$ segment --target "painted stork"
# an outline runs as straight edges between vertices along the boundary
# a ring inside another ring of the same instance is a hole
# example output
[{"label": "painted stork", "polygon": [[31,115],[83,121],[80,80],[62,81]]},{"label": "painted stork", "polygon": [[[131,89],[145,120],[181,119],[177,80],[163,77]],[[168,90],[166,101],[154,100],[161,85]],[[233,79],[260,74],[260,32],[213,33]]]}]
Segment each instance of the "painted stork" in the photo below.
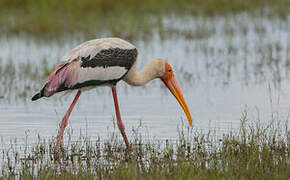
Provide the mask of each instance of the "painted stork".
[{"label": "painted stork", "polygon": [[62,57],[61,62],[49,76],[47,80],[39,92],[32,97],[32,102],[42,97],[49,97],[58,92],[78,89],[77,93],[73,101],[61,122],[57,142],[54,151],[57,153],[63,137],[63,133],[68,123],[68,119],[82,91],[90,89],[97,86],[102,86],[106,85],[112,87],[112,92],[117,120],[117,124],[120,131],[126,144],[127,148],[130,148],[130,144],[126,135],[124,125],[121,119],[116,90],[116,85],[118,81],[123,80],[130,85],[135,86],[142,86],[152,80],[157,78],[161,79],[166,86],[177,100],[183,109],[191,127],[192,119],[189,110],[174,75],[172,67],[163,59],[159,58],[151,61],[139,72],[136,71],[137,50],[135,46],[128,42],[119,38],[104,38],[87,41],[81,44],[67,53]]}]

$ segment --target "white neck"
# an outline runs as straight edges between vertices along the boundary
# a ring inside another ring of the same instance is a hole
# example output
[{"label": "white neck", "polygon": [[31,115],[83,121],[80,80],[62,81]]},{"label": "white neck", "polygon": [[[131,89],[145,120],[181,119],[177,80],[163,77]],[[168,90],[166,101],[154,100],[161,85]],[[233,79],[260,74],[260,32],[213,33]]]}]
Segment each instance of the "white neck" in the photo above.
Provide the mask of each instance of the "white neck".
[{"label": "white neck", "polygon": [[133,86],[142,86],[144,85],[153,79],[162,77],[165,71],[165,67],[164,63],[165,63],[163,59],[156,59],[151,61],[147,64],[144,67],[140,72],[136,72],[136,63],[137,65],[136,61],[133,66],[123,80],[127,83]]}]

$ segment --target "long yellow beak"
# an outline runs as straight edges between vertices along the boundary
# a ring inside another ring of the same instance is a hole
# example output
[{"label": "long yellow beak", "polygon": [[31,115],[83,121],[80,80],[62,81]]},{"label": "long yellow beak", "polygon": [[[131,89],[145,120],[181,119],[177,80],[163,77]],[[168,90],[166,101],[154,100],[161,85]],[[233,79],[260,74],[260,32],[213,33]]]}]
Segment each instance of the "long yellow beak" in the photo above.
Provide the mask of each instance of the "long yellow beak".
[{"label": "long yellow beak", "polygon": [[186,103],[183,97],[182,93],[174,76],[173,74],[172,76],[169,80],[163,79],[161,79],[164,83],[166,87],[167,87],[177,100],[183,109],[188,119],[190,127],[192,124],[192,118],[190,112]]}]

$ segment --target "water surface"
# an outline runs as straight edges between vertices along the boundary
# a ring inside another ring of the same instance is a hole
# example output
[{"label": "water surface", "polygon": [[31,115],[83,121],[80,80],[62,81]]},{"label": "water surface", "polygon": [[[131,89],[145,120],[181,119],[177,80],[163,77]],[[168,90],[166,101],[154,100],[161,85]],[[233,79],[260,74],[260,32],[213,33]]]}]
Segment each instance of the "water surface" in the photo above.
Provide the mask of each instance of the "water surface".
[{"label": "water surface", "polygon": [[[189,16],[181,19],[174,17],[169,17],[163,22],[164,32],[154,32],[151,38],[145,40],[141,38],[133,40],[139,51],[138,64],[139,70],[151,59],[161,57],[165,59],[173,66],[176,76],[193,117],[193,126],[199,130],[206,132],[210,130],[215,131],[218,135],[239,129],[241,117],[247,112],[247,123],[255,123],[268,124],[272,122],[289,125],[288,119],[290,108],[290,85],[289,81],[290,51],[290,18],[283,20],[264,17],[253,17],[243,14],[231,17],[217,17],[205,18]],[[75,93],[60,94],[48,99],[44,98],[35,102],[30,101],[31,96],[40,88],[45,78],[44,72],[47,67],[52,68],[58,63],[60,58],[69,50],[87,39],[80,37],[74,37],[56,41],[41,41],[21,36],[0,38],[1,49],[0,56],[1,60],[0,79],[1,84],[0,91],[0,135],[2,139],[2,145],[9,143],[11,139],[19,139],[20,143],[27,135],[30,143],[35,142],[39,133],[42,137],[50,137],[56,135],[58,125],[71,102]],[[161,139],[175,139],[178,135],[177,127],[189,125],[185,115],[174,98],[164,87],[160,80],[155,80],[142,87],[131,87],[123,82],[118,83],[118,92],[122,118],[130,138],[133,134],[132,128],[138,129],[139,132],[151,138]],[[107,138],[108,134],[114,130],[115,114],[110,87],[101,87],[82,94],[70,117],[69,128],[73,133],[73,137],[77,137],[80,132],[93,138],[99,137]],[[105,37],[111,34],[103,34],[95,37]],[[177,31],[181,33],[172,33]]]}]

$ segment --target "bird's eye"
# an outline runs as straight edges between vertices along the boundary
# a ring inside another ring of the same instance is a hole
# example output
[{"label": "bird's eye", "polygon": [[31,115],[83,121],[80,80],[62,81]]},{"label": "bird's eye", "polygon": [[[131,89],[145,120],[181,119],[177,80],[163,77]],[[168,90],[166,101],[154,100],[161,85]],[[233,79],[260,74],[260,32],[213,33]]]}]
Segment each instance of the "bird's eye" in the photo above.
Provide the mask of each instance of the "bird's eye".
[{"label": "bird's eye", "polygon": [[172,69],[169,69],[168,72],[172,72]]}]

